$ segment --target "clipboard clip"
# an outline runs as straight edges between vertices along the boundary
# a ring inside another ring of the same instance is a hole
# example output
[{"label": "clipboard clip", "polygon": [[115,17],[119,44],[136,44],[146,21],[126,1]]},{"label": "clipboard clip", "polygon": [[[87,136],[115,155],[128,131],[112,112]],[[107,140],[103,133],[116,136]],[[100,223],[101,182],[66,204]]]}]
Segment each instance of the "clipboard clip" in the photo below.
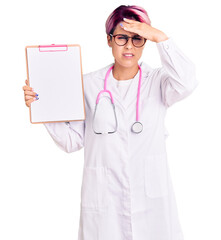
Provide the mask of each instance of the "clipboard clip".
[{"label": "clipboard clip", "polygon": [[52,44],[50,45],[39,45],[39,51],[42,52],[55,52],[62,51],[66,51],[68,50],[68,46],[66,45],[58,45]]}]

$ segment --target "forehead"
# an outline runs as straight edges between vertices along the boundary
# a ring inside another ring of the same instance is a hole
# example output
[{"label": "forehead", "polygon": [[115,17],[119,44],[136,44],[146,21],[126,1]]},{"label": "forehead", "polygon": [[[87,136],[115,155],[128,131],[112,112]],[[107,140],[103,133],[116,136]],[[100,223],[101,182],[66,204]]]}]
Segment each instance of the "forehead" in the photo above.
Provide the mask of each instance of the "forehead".
[{"label": "forehead", "polygon": [[[125,34],[129,36],[139,35],[136,33],[124,30],[119,24],[119,22],[114,31],[114,34]],[[124,25],[125,22],[120,22]]]}]

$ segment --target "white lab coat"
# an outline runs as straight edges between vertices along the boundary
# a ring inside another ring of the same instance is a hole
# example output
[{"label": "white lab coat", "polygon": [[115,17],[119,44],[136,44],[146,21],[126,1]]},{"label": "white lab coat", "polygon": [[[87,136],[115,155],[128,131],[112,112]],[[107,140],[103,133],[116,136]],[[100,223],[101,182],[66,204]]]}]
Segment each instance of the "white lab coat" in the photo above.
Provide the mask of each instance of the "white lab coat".
[{"label": "white lab coat", "polygon": [[[84,147],[84,167],[81,192],[81,208],[79,225],[78,240],[183,240],[183,233],[179,221],[176,203],[170,176],[165,145],[167,133],[164,123],[166,112],[168,107],[191,94],[198,84],[195,74],[195,66],[181,51],[175,44],[171,38],[156,44],[161,59],[162,67],[158,68],[152,68],[144,62],[140,63],[142,70],[142,79],[140,97],[140,120],[143,124],[143,131],[138,134],[131,132],[131,127],[136,119],[136,109],[137,89],[139,77],[139,71],[132,81],[124,100],[122,100],[117,87],[113,82],[113,74],[107,79],[107,89],[111,91],[114,99],[118,123],[118,129],[116,133],[105,135],[98,135],[93,132],[92,122],[97,94],[103,89],[106,72],[113,63],[101,69],[83,76],[84,85],[86,120],[67,123],[44,123],[46,128],[57,145],[66,152],[74,152]],[[105,107],[104,101],[100,100],[101,106],[96,115],[97,129],[101,125],[112,129],[115,125],[114,119],[109,113],[112,108]],[[102,121],[106,118],[106,126]]]}]

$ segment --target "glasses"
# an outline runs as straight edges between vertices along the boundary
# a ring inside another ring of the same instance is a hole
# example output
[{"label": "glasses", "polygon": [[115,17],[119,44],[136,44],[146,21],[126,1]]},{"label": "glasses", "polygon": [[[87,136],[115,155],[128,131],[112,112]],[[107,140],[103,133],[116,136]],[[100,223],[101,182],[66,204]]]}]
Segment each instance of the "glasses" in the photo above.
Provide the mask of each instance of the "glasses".
[{"label": "glasses", "polygon": [[118,34],[114,35],[110,34],[109,35],[114,38],[115,43],[120,46],[124,46],[128,42],[129,38],[132,38],[132,44],[136,47],[142,47],[145,43],[147,39],[138,35],[132,36],[134,37],[130,37],[127,35],[122,34]]}]

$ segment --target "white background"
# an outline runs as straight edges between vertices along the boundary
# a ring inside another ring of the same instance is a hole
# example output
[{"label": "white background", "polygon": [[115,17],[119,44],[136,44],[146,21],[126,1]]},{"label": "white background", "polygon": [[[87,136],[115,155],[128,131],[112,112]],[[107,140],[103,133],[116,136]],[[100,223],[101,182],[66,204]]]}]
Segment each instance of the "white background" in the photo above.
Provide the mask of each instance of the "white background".
[{"label": "white background", "polygon": [[[80,192],[84,155],[82,150],[69,154],[62,151],[57,147],[42,124],[31,124],[29,118],[29,110],[25,105],[22,87],[25,83],[26,75],[25,46],[29,45],[50,44],[80,44],[82,48],[83,73],[87,73],[101,68],[113,62],[113,58],[111,50],[107,44],[104,24],[110,13],[121,4],[142,6],[147,10],[153,27],[158,28],[172,38],[182,51],[195,63],[199,85],[192,95],[169,108],[167,114],[166,125],[170,134],[166,141],[168,156],[178,207],[180,219],[184,234],[185,240],[216,240],[221,239],[220,225],[221,207],[221,194],[220,190],[221,176],[221,155],[220,148],[221,124],[220,105],[221,101],[220,92],[220,55],[221,51],[220,22],[220,8],[217,1],[213,0],[209,1],[191,0],[180,1],[176,0],[129,1],[106,1],[96,0],[92,1],[48,0],[14,0],[0,2],[0,48],[0,90],[1,116],[0,133],[1,137],[0,166],[0,240],[19,239],[64,240],[77,240],[80,208]],[[141,59],[153,67],[162,66],[155,43],[148,41]]]}]

